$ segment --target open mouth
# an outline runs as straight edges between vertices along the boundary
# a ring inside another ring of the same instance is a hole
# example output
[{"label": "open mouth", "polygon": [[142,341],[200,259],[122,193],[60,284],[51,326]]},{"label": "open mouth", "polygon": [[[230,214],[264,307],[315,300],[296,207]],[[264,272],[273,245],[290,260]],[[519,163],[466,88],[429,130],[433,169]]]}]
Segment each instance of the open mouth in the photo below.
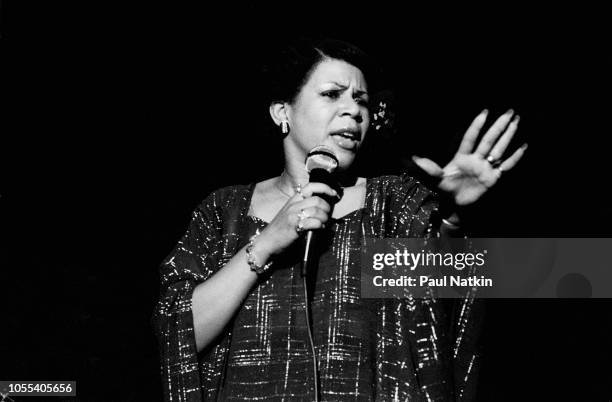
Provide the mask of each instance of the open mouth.
[{"label": "open mouth", "polygon": [[353,130],[344,128],[331,133],[331,135],[334,139],[334,142],[341,148],[353,152],[357,149],[359,142],[361,138],[360,130]]},{"label": "open mouth", "polygon": [[344,130],[339,130],[331,133],[332,136],[337,136],[353,141],[359,141],[361,137],[360,132],[357,130],[350,130],[342,129]]}]

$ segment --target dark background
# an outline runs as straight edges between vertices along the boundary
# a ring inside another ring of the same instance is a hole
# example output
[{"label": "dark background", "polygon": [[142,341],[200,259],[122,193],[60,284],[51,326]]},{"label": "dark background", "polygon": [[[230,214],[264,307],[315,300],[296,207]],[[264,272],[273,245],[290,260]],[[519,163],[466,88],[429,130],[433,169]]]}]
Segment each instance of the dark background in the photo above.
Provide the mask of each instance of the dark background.
[{"label": "dark background", "polygon": [[[80,400],[159,400],[161,393],[156,345],[149,322],[158,291],[157,267],[187,227],[191,210],[215,187],[264,179],[281,172],[280,141],[271,134],[258,69],[268,53],[289,36],[307,31],[351,40],[379,59],[395,95],[397,133],[389,138],[372,136],[363,167],[371,175],[398,171],[402,160],[415,153],[445,163],[473,117],[486,107],[495,117],[512,106],[522,117],[515,148],[525,141],[530,144],[525,158],[472,213],[473,230],[478,235],[549,237],[610,237],[612,225],[609,179],[610,46],[600,10],[550,9],[545,12],[508,5],[504,9],[444,10],[391,9],[381,5],[261,7],[233,5],[231,10],[214,10],[205,4],[154,3],[2,2],[1,161],[1,309],[0,380],[77,380]],[[610,300],[490,300],[484,334],[485,355],[480,382],[481,400],[610,400],[612,319]]]}]

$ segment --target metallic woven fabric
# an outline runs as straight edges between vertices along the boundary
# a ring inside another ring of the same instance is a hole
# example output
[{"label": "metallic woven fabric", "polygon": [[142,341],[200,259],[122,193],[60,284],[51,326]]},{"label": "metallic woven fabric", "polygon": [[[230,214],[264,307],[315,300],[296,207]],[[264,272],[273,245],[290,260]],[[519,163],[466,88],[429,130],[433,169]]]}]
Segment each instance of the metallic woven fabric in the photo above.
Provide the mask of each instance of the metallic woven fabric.
[{"label": "metallic woven fabric", "polygon": [[[360,293],[361,246],[366,238],[386,238],[438,236],[439,218],[435,194],[408,176],[385,176],[368,180],[365,207],[333,220],[328,231],[319,237],[319,242],[326,245],[319,253],[312,303],[312,318],[315,348],[318,361],[322,400],[441,401],[470,399],[473,395],[478,359],[476,347],[480,315],[479,304],[471,297],[451,302],[434,298],[362,299]],[[273,271],[261,277],[224,333],[214,344],[198,354],[196,350],[191,307],[193,288],[220,269],[248,240],[255,230],[264,228],[267,223],[248,214],[254,185],[228,187],[212,193],[195,211],[187,232],[161,267],[161,296],[154,315],[155,326],[160,343],[162,376],[166,400],[175,401],[212,400],[314,400],[314,377],[306,324],[304,290],[298,262],[300,258],[299,244],[276,259]]]}]

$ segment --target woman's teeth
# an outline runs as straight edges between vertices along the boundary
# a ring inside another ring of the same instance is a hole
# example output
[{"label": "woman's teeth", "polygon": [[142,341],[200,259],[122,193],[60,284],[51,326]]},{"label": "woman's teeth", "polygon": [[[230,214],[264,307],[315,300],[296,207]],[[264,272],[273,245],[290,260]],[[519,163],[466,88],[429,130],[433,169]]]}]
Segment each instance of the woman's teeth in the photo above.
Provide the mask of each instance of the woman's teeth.
[{"label": "woman's teeth", "polygon": [[343,137],[348,139],[355,140],[356,140],[357,137],[356,134],[349,132],[340,132],[342,133],[335,134],[335,135]]},{"label": "woman's teeth", "polygon": [[357,141],[354,136],[350,135],[339,134],[333,136],[337,145],[342,148],[349,150],[354,150],[357,145]]}]

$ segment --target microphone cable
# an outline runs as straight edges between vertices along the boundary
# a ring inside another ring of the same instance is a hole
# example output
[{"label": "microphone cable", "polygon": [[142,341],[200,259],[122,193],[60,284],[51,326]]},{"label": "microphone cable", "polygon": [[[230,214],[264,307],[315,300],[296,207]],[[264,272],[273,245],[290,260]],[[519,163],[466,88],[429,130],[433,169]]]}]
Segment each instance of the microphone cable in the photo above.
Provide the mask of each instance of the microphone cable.
[{"label": "microphone cable", "polygon": [[[308,336],[309,343],[312,355],[312,359],[314,380],[314,384],[315,402],[320,402],[319,389],[319,379],[318,364],[316,352],[314,343],[313,328],[312,324],[311,319],[312,310],[310,300],[307,281],[308,277],[306,275],[302,275],[303,280],[305,303],[305,309],[304,309],[306,321]],[[307,264],[308,260],[306,259],[302,261],[302,264]]]},{"label": "microphone cable", "polygon": [[[313,329],[313,325],[311,321],[312,313],[312,309],[308,281],[309,276],[308,273],[310,252],[313,241],[313,233],[311,229],[306,235],[304,251],[304,255],[302,260],[301,275],[303,279],[305,306],[306,323],[308,332],[308,338],[312,355],[314,383],[315,402],[320,402],[320,383],[317,357],[314,342]],[[309,182],[319,182],[327,184],[333,187],[331,180],[331,175],[339,165],[338,159],[332,149],[324,145],[318,145],[309,151],[305,161],[306,169],[309,175]],[[311,290],[314,292],[314,285],[316,282],[316,273],[311,270],[310,275],[313,285]],[[329,202],[332,206],[334,202],[331,200]],[[324,194],[319,196],[325,198]]]}]

